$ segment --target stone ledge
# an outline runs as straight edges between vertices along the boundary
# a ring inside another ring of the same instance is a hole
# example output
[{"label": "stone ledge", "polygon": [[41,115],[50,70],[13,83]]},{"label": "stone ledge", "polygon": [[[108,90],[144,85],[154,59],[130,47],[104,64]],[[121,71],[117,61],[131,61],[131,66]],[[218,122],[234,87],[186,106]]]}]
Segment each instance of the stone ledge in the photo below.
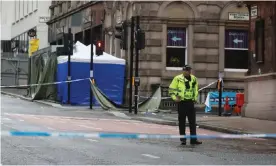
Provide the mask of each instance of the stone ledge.
[{"label": "stone ledge", "polygon": [[244,79],[245,82],[261,81],[276,79],[276,71],[275,73],[271,73],[258,75],[246,76]]},{"label": "stone ledge", "polygon": [[196,38],[193,42],[194,49],[195,48],[218,48],[219,46],[219,41],[217,40],[206,40],[208,41],[204,40],[196,40]]},{"label": "stone ledge", "polygon": [[194,55],[193,61],[196,63],[217,63],[219,62],[219,58],[218,55]]},{"label": "stone ledge", "polygon": [[145,31],[149,31],[162,32],[163,28],[160,24],[141,24],[141,29]]},{"label": "stone ledge", "polygon": [[[139,60],[140,61],[149,61],[162,62],[162,58],[161,55],[157,54],[148,54],[144,53],[140,55]],[[135,63],[135,58],[134,61]]]},{"label": "stone ledge", "polygon": [[162,40],[160,39],[147,39],[146,42],[145,46],[146,45],[147,47],[151,46],[154,47],[158,46],[156,47],[161,47],[162,45]]},{"label": "stone ledge", "polygon": [[244,78],[232,78],[226,77],[222,79],[225,81],[227,81],[232,82],[230,81],[235,82],[244,82]]},{"label": "stone ledge", "polygon": [[218,76],[218,70],[194,70],[194,75],[199,78],[217,78]]},{"label": "stone ledge", "polygon": [[195,25],[194,28],[194,33],[203,33],[218,34],[219,32],[219,27],[215,26],[201,25]]},{"label": "stone ledge", "polygon": [[161,70],[159,69],[140,69],[139,72],[139,76],[153,76],[160,77],[161,75]]}]

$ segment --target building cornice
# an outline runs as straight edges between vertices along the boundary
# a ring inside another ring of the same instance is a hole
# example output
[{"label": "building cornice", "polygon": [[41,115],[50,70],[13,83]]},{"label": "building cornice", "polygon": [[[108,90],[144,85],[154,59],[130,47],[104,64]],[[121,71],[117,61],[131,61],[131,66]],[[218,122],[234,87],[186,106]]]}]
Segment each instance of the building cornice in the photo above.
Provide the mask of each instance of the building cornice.
[{"label": "building cornice", "polygon": [[[185,19],[181,18],[182,19],[172,18],[159,17],[145,16],[141,16],[140,19],[141,24],[170,24],[189,25],[205,25],[207,24],[209,26],[243,26],[241,27],[250,25],[249,24],[249,21],[239,21],[221,20],[214,20],[198,18],[194,19],[195,18],[189,18]],[[130,20],[126,20],[128,26],[130,26],[131,22]]]}]

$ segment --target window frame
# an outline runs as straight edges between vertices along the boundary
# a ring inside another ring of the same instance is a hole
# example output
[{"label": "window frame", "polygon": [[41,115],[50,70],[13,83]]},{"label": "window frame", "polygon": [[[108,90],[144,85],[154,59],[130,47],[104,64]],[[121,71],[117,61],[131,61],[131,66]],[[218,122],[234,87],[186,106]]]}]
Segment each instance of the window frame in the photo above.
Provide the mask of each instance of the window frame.
[{"label": "window frame", "polygon": [[[224,71],[227,72],[239,72],[243,73],[244,72],[248,72],[248,69],[241,69],[229,68],[225,68],[224,66]],[[244,51],[249,51],[249,49],[247,48],[233,48],[225,47],[225,42],[224,44],[224,59],[225,57],[225,51],[229,50]],[[240,31],[238,30],[243,31],[247,31],[247,32],[249,36],[249,31],[245,29],[225,29],[225,33],[227,30],[232,31],[230,30],[236,31]],[[248,41],[248,46],[246,47],[248,47],[250,43]],[[224,64],[225,67],[225,61],[223,62]],[[224,34],[224,38],[226,38],[225,36]]]},{"label": "window frame", "polygon": [[[176,26],[169,26],[168,28],[167,26],[166,35],[166,60],[165,67],[166,65],[166,70],[171,71],[181,71],[182,69],[182,67],[167,67],[167,48],[181,48],[185,49],[185,65],[187,65],[188,57],[187,53],[188,55],[188,28],[183,26],[184,27]],[[181,28],[185,29],[185,46],[168,46],[167,39],[168,41],[168,29],[170,29],[171,28]]]}]

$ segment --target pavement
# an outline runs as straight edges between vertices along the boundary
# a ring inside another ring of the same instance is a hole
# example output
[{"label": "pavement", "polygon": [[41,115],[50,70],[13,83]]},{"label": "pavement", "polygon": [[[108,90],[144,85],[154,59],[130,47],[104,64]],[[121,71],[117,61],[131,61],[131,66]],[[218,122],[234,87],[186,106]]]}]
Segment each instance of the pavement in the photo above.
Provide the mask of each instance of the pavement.
[{"label": "pavement", "polygon": [[[226,117],[222,117],[215,115],[205,115],[199,114],[201,115],[197,115],[197,124],[199,128],[202,128],[221,132],[225,133],[236,134],[275,134],[276,132],[276,121],[261,120],[257,119],[249,118],[238,116]],[[177,126],[178,124],[178,119],[177,114],[152,113],[147,113],[149,114],[141,114],[137,116],[134,116],[130,114],[127,114],[136,120],[140,120],[145,122],[149,122],[159,124],[164,124],[168,125]]]},{"label": "pavement", "polygon": [[[211,113],[207,113],[203,114],[201,113],[197,115],[197,124],[199,128],[201,128],[220,132],[234,134],[276,134],[276,121],[272,121],[255,119],[238,116],[220,117]],[[133,113],[113,111],[107,113],[110,113],[121,118],[127,119],[131,119],[145,122],[165,125],[178,126],[178,117],[177,113],[172,112],[164,113],[167,111],[163,111],[159,113],[151,113],[134,115]],[[31,99],[25,97],[21,94],[27,93],[22,90],[21,91],[12,89],[2,89],[1,93],[19,98],[26,100],[31,101]],[[87,107],[81,107],[63,106],[59,104],[48,101],[43,101],[33,101],[41,104],[50,106],[58,108],[63,108],[75,110],[82,108],[83,109]],[[94,108],[100,110],[102,108]],[[274,139],[276,138],[271,138]]]},{"label": "pavement", "polygon": [[[202,140],[204,144],[197,146],[188,145],[184,146],[180,146],[178,139],[128,139],[92,138],[94,139],[82,138],[32,137],[17,137],[1,136],[1,164],[6,165],[72,165],[110,165],[162,165],[222,165],[226,164],[237,165],[276,165],[276,141],[257,138],[231,139],[210,139]],[[107,132],[130,133],[157,134],[178,134],[178,130],[177,126],[163,125],[128,119],[120,113],[114,114],[109,112],[98,110],[92,110],[85,108],[72,109],[69,107],[55,107],[34,102],[30,102],[19,98],[1,94],[1,131],[19,130],[28,131],[69,132]],[[208,135],[223,134],[219,132],[198,128],[198,135]]]}]

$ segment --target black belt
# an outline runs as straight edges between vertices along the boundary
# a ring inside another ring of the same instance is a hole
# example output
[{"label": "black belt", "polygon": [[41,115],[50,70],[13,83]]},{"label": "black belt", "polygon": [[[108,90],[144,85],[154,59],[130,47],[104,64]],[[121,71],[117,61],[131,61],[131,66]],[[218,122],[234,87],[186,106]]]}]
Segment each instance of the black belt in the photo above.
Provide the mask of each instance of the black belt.
[{"label": "black belt", "polygon": [[193,102],[193,99],[185,99],[183,100],[180,101],[185,103],[188,102]]}]

